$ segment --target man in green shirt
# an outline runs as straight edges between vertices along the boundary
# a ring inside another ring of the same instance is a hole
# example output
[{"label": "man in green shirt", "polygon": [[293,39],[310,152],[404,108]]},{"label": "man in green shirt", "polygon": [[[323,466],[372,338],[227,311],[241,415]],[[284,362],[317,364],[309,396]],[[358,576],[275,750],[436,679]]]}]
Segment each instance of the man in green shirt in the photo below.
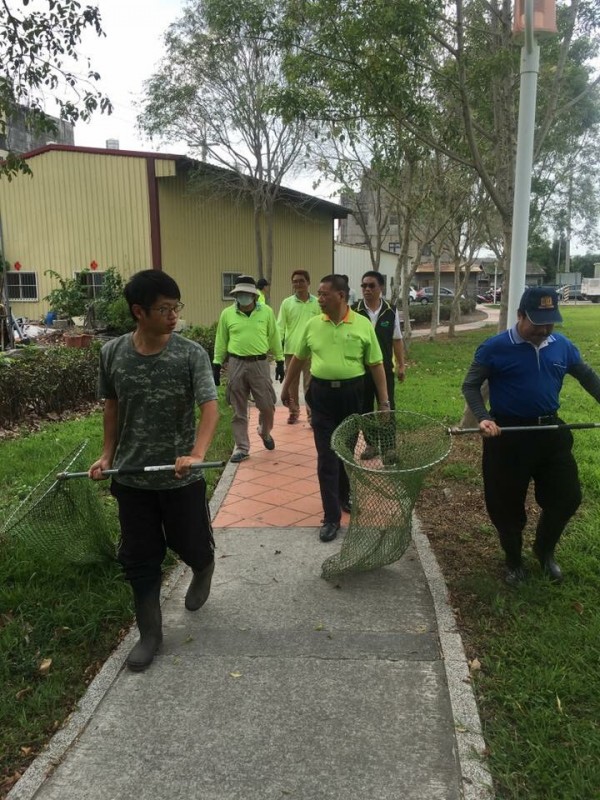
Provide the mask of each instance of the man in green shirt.
[{"label": "man in green shirt", "polygon": [[[288,369],[301,335],[308,321],[321,312],[316,296],[310,293],[310,274],[305,270],[296,270],[292,273],[291,280],[294,294],[284,300],[281,305],[277,320],[283,345],[286,370]],[[288,385],[290,394],[288,424],[293,424],[298,421],[300,409],[299,402],[299,393],[300,373],[298,378]],[[302,366],[303,389],[305,401],[310,380],[310,359],[306,359]],[[310,407],[307,402],[307,417],[310,424],[311,418]]]},{"label": "man in green shirt", "polygon": [[273,427],[276,397],[271,378],[268,354],[272,353],[276,360],[275,378],[281,382],[284,378],[283,351],[274,313],[269,305],[257,303],[259,292],[253,277],[242,275],[237,278],[235,287],[231,292],[236,301],[221,313],[218,323],[214,349],[213,372],[216,386],[220,385],[221,366],[228,360],[228,377],[226,398],[233,411],[232,428],[236,447],[229,461],[237,464],[249,457],[250,445],[248,431],[248,402],[251,393],[259,413],[258,432],[266,449],[273,450],[275,445],[271,432]]},{"label": "man in green shirt", "polygon": [[328,275],[321,280],[318,292],[318,301],[322,314],[311,319],[303,330],[281,391],[281,401],[287,406],[291,397],[289,387],[298,377],[304,360],[311,357],[311,380],[308,391],[308,400],[312,409],[312,426],[318,457],[317,470],[324,513],[324,523],[319,532],[321,541],[330,541],[336,538],[339,529],[342,510],[348,511],[350,502],[348,477],[340,460],[330,446],[332,432],[346,417],[362,412],[365,371],[370,371],[374,381],[380,408],[388,411],[390,406],[381,350],[373,327],[369,320],[353,311],[348,306],[348,284],[342,275]]},{"label": "man in green shirt", "polygon": [[269,304],[268,289],[270,289],[270,285],[266,278],[261,278],[256,282],[256,287],[259,291],[257,302],[260,304]]},{"label": "man in green shirt", "polygon": [[[177,282],[160,270],[145,270],[135,274],[124,288],[125,296],[136,325],[135,331],[107,342],[100,353],[99,396],[104,399],[104,436],[102,456],[90,466],[89,476],[97,480],[105,478],[104,470],[175,463],[175,473],[118,474],[112,481],[111,492],[118,502],[121,532],[118,559],[132,587],[140,639],[127,657],[127,666],[138,672],[149,666],[162,641],[162,625],[160,604],[161,566],[168,547],[193,569],[194,575],[185,599],[187,610],[197,610],[208,598],[214,566],[214,544],[206,497],[206,484],[202,475],[191,470],[193,464],[204,460],[218,422],[217,396],[208,355],[200,345],[175,333],[178,316],[183,307]],[[200,406],[200,421],[196,426],[195,405]]]}]

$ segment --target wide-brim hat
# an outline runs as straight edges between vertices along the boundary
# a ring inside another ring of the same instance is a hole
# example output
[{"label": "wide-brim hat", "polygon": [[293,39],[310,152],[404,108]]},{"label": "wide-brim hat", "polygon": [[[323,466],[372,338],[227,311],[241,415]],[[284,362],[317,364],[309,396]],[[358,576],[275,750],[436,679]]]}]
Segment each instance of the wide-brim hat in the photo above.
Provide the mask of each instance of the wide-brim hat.
[{"label": "wide-brim hat", "polygon": [[554,288],[539,286],[527,288],[520,299],[519,309],[524,312],[531,323],[535,325],[542,325],[558,323],[562,322],[562,317],[559,310],[559,299],[558,294]]},{"label": "wide-brim hat", "polygon": [[257,296],[259,295],[259,290],[257,289],[255,280],[250,276],[243,275],[237,277],[235,286],[230,292],[231,296],[237,293],[246,293],[253,294]]}]

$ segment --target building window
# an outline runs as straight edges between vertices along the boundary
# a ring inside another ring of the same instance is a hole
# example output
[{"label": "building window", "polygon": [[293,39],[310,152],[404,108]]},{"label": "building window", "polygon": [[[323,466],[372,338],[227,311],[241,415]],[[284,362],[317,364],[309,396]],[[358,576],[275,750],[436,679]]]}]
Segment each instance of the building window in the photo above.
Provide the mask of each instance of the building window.
[{"label": "building window", "polygon": [[396,214],[390,214],[388,220],[389,225],[392,226],[397,226],[398,224],[398,215]]},{"label": "building window", "polygon": [[388,248],[389,252],[397,254],[400,252],[400,242],[391,242],[388,244]]},{"label": "building window", "polygon": [[85,271],[87,272],[75,272],[75,277],[87,290],[87,300],[93,300],[98,299],[104,282],[105,273],[96,271],[91,272]]},{"label": "building window", "polygon": [[231,300],[233,299],[230,293],[233,289],[235,285],[237,277],[242,273],[238,272],[226,272],[222,273],[222,299],[227,300]]},{"label": "building window", "polygon": [[37,275],[33,272],[11,272],[5,274],[8,299],[12,301],[38,301]]}]

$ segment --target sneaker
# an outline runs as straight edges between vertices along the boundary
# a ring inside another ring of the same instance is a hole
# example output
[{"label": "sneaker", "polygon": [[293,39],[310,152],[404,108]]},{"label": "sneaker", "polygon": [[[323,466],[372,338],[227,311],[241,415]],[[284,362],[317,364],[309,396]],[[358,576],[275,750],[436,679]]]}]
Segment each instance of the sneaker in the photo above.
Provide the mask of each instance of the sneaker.
[{"label": "sneaker", "polygon": [[376,447],[372,445],[367,445],[363,451],[360,455],[360,460],[372,460],[377,457],[378,451]]},{"label": "sneaker", "polygon": [[239,463],[249,458],[249,454],[239,451],[234,452],[230,458],[230,463]]},{"label": "sneaker", "polygon": [[257,432],[263,442],[265,448],[271,451],[275,448],[275,444],[274,440],[271,435],[263,436],[259,427],[257,428]]}]

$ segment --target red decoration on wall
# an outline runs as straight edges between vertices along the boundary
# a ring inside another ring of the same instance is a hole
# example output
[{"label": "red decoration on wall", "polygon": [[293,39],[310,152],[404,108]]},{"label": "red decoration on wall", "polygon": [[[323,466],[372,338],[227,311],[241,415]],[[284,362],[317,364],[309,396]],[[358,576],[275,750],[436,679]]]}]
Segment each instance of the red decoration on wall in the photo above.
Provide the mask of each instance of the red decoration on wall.
[{"label": "red decoration on wall", "polygon": [[98,267],[98,263],[94,260],[92,260],[91,264],[90,262],[90,267],[93,271],[97,269]]},{"label": "red decoration on wall", "polygon": [[18,271],[21,269],[21,263],[17,261],[17,262],[13,263],[15,264],[13,265],[15,270]]}]

